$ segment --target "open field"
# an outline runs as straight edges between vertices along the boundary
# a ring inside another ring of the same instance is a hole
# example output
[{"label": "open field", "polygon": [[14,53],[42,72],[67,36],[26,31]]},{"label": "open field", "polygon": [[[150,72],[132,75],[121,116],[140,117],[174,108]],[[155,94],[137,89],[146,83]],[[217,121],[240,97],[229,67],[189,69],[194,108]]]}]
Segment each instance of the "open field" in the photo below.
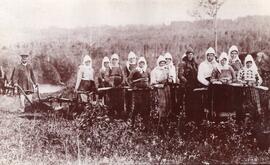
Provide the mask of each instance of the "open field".
[{"label": "open field", "polygon": [[52,115],[34,118],[24,114],[19,114],[16,110],[17,103],[16,98],[1,96],[0,109],[0,164],[166,164],[185,163],[192,164],[196,163],[203,164],[238,163],[270,163],[270,151],[261,151],[256,146],[256,141],[251,133],[251,128],[247,125],[239,126],[235,124],[233,120],[224,123],[216,124],[206,122],[198,127],[192,123],[187,123],[178,129],[173,128],[171,133],[161,137],[154,131],[145,133],[140,130],[140,122],[138,119],[138,127],[132,130],[128,121],[114,120],[109,118],[102,112],[102,108],[98,106],[88,111],[75,120],[68,120]]}]

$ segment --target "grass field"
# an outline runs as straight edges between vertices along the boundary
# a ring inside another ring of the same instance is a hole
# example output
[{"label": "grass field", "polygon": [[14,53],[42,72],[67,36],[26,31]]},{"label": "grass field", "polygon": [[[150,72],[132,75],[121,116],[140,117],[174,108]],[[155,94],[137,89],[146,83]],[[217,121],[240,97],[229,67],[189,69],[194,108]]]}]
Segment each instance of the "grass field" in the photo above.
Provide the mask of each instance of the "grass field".
[{"label": "grass field", "polygon": [[[83,116],[79,119],[75,120],[66,120],[53,115],[33,118],[31,118],[25,114],[19,114],[16,110],[18,100],[5,96],[0,96],[0,111],[0,164],[178,164],[182,163],[193,164],[247,163],[270,163],[270,151],[262,151],[257,148],[255,141],[250,132],[249,128],[245,126],[239,127],[232,121],[227,123],[215,124],[207,123],[199,128],[196,125],[189,123],[183,126],[180,133],[176,133],[172,135],[160,137],[155,132],[143,133],[139,127],[132,130],[128,122],[124,122],[120,120],[113,120],[107,117],[94,112],[101,111],[99,106],[89,111],[87,119],[91,120],[91,125],[83,130],[81,129]],[[95,119],[89,118],[90,116],[95,117]],[[84,123],[89,124],[89,121]]]}]

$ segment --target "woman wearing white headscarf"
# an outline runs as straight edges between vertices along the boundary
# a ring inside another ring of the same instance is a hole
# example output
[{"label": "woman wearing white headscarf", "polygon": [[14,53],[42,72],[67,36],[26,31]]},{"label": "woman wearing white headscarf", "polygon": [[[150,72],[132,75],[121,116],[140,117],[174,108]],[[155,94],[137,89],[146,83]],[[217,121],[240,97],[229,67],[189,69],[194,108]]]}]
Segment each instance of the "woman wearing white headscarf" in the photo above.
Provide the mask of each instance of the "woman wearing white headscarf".
[{"label": "woman wearing white headscarf", "polygon": [[[98,83],[98,87],[101,88],[107,87],[111,87],[109,76],[110,72],[110,59],[106,56],[105,56],[102,61],[102,65],[100,71],[99,69]],[[104,100],[103,103],[106,104],[108,103],[108,98],[105,91],[103,93],[103,91],[99,93],[99,97],[100,101]]]},{"label": "woman wearing white headscarf", "polygon": [[[137,57],[135,53],[131,51],[130,52],[128,55],[128,61],[126,63],[125,67],[123,68],[124,72],[125,85],[129,85],[128,78],[130,74],[137,66]],[[132,93],[130,91],[126,91],[125,94],[126,105],[126,109],[127,113],[130,113],[131,111],[132,97]]]},{"label": "woman wearing white headscarf", "polygon": [[113,54],[111,57],[111,62],[109,74],[110,84],[113,88],[108,91],[108,93],[110,101],[110,109],[111,107],[110,115],[112,115],[116,117],[117,118],[121,118],[123,114],[124,110],[124,91],[121,87],[122,84],[123,86],[124,80],[124,74],[122,69],[120,65],[119,64],[119,57],[117,54]]},{"label": "woman wearing white headscarf", "polygon": [[236,81],[236,77],[235,73],[233,69],[228,63],[228,57],[226,53],[224,52],[222,52],[219,58],[219,63],[218,63],[216,68],[214,69],[212,73],[211,80],[212,83],[219,82],[223,83],[224,84],[232,83],[232,82]]},{"label": "woman wearing white headscarf", "polygon": [[111,85],[114,87],[118,87],[123,84],[124,80],[124,75],[123,70],[119,64],[120,62],[119,63],[119,58],[118,54],[114,54],[111,56],[110,71],[109,76]]},{"label": "woman wearing white headscarf", "polygon": [[169,71],[169,81],[173,81],[171,82],[176,83],[176,69],[173,63],[173,59],[171,54],[168,52],[166,54],[165,52],[164,58],[165,56],[166,63],[168,67]]},{"label": "woman wearing white headscarf", "polygon": [[[75,87],[75,91],[93,91],[97,88],[95,88],[94,75],[94,71],[92,67],[92,60],[89,55],[85,55],[83,59],[83,63],[79,66],[79,69],[77,73],[77,79]],[[82,93],[81,98],[83,102],[87,102],[87,96],[83,94]]]},{"label": "woman wearing white headscarf", "polygon": [[167,84],[167,83],[169,79],[169,70],[166,64],[166,59],[162,55],[158,58],[157,62],[157,66],[152,70],[151,75],[151,84],[154,85],[161,85],[161,87],[158,86],[157,89],[158,106],[159,118],[159,130],[160,128],[162,132],[166,130],[166,120],[169,115],[170,115],[171,111],[171,95],[170,88]]},{"label": "woman wearing white headscarf", "polygon": [[164,56],[160,55],[157,60],[157,66],[152,70],[151,75],[151,84],[163,84],[167,82],[168,82],[169,76],[169,71],[166,65],[166,58],[165,60]]},{"label": "woman wearing white headscarf", "polygon": [[198,68],[198,73],[197,77],[199,82],[204,85],[207,86],[210,84],[210,78],[212,74],[213,69],[216,68],[217,64],[216,60],[215,59],[216,54],[214,49],[211,47],[206,51],[205,56],[205,60],[201,63],[200,64]]},{"label": "woman wearing white headscarf", "polygon": [[146,89],[149,85],[150,81],[150,73],[147,69],[147,63],[144,57],[140,57],[138,61],[137,67],[131,72],[128,78],[128,81],[131,87],[143,88],[146,87]]},{"label": "woman wearing white headscarf", "polygon": [[132,118],[132,125],[134,125],[135,119],[135,118],[139,113],[143,119],[143,122],[146,130],[148,126],[148,122],[150,114],[150,92],[149,88],[150,78],[150,73],[147,68],[147,63],[144,57],[140,57],[138,61],[137,67],[132,71],[131,72],[128,78],[128,81],[133,90],[132,92],[134,106],[132,106],[133,108],[131,116]]},{"label": "woman wearing white headscarf", "polygon": [[236,81],[236,78],[235,73],[233,69],[229,64],[228,66],[228,57],[227,53],[223,52],[222,52],[219,58],[219,63],[218,63],[216,68],[213,70],[211,78],[212,85],[210,90],[212,90],[211,94],[213,94],[212,98],[214,111],[216,112],[217,116],[218,117],[219,117],[221,112],[227,112],[232,110],[232,94],[233,94],[230,86],[226,85],[214,85],[217,84],[231,84],[231,83]]},{"label": "woman wearing white headscarf", "polygon": [[125,78],[129,77],[129,76],[132,70],[133,71],[137,66],[137,57],[135,53],[131,51],[128,55],[128,61],[126,63],[126,67],[125,65],[124,70]]},{"label": "woman wearing white headscarf", "polygon": [[232,67],[234,70],[237,75],[239,71],[243,66],[242,63],[239,57],[239,51],[237,47],[238,46],[232,45],[234,46],[231,46],[228,52],[228,57],[229,65],[232,66]]},{"label": "woman wearing white headscarf", "polygon": [[102,87],[109,87],[110,85],[109,80],[110,64],[110,59],[106,56],[105,56],[102,61],[102,66],[100,70],[99,71],[99,75],[98,80],[100,89]]}]

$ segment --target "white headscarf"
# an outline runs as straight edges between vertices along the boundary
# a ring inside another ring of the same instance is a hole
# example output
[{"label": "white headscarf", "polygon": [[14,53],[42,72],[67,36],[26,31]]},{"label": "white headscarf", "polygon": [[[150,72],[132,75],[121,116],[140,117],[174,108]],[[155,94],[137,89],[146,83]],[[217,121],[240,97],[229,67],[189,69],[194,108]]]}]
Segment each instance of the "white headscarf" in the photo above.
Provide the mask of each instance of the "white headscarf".
[{"label": "white headscarf", "polygon": [[137,58],[136,54],[135,53],[131,51],[128,55],[128,60],[132,58]]},{"label": "white headscarf", "polygon": [[[119,58],[118,54],[114,53],[111,57],[111,65],[109,66],[114,67],[119,67]],[[113,66],[112,61],[112,59],[117,59],[118,60],[117,64]]]},{"label": "white headscarf", "polygon": [[[249,53],[245,58],[244,63],[244,68],[247,69],[257,72],[258,70],[258,69],[255,62],[253,58]],[[246,62],[247,62],[250,61],[252,62],[252,64],[251,68],[247,68],[246,66]]]},{"label": "white headscarf", "polygon": [[[227,53],[224,52],[223,51],[219,57],[219,65],[218,63],[217,68],[221,73],[221,70],[225,70],[229,69],[228,57]],[[226,62],[224,66],[221,65],[221,60],[225,58],[226,60]]]},{"label": "white headscarf", "polygon": [[105,56],[102,61],[102,68],[101,68],[104,72],[106,69],[106,68],[104,64],[106,63],[104,62],[109,62],[110,64],[110,59],[106,56]]},{"label": "white headscarf", "polygon": [[165,52],[164,58],[166,59],[167,58],[171,59],[171,63],[168,65],[173,65],[173,60],[172,56],[168,51],[166,54]]},{"label": "white headscarf", "polygon": [[212,64],[216,64],[217,63],[215,58],[212,60],[212,62],[209,62],[207,59],[207,55],[210,54],[214,54],[214,55],[216,58],[216,53],[214,49],[215,48],[209,47],[205,53],[205,61]]},{"label": "white headscarf", "polygon": [[129,66],[130,68],[130,64],[136,65],[136,62],[132,63],[131,64],[129,60],[133,58],[135,58],[136,60],[137,57],[135,53],[131,51],[128,55],[128,61],[126,63],[127,68],[130,72]]},{"label": "white headscarf", "polygon": [[[89,68],[92,68],[92,60],[90,56],[89,55],[85,55],[83,59],[83,64],[82,65]],[[88,61],[90,61],[90,65],[88,66],[87,67],[85,63]]]},{"label": "white headscarf", "polygon": [[166,62],[165,57],[162,55],[160,55],[157,60],[157,67],[161,68],[159,65],[159,63],[163,61],[164,62]]},{"label": "white headscarf", "polygon": [[[140,57],[138,60],[137,67],[136,69],[141,72],[141,73],[146,71],[147,67],[147,63],[145,58],[144,57]],[[142,62],[146,63],[144,64],[146,65],[142,68],[139,67],[139,63]]]},{"label": "white headscarf", "polygon": [[[229,60],[233,63],[237,61],[239,61],[241,64],[241,60],[239,59],[239,51],[237,47],[237,46],[234,45],[229,48],[228,56],[228,60]],[[236,57],[237,58],[232,59],[231,54],[233,51],[236,51],[238,54]]]}]

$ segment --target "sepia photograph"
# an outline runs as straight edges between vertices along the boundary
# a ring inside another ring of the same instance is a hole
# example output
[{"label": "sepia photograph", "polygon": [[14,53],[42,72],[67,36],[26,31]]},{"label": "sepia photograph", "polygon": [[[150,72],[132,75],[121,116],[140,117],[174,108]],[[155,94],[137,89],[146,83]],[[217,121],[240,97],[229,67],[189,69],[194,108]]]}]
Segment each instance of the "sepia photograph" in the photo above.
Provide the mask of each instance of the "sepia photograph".
[{"label": "sepia photograph", "polygon": [[126,164],[161,164],[165,165],[180,164],[270,164],[270,0],[265,0],[0,0],[0,165],[81,165],[98,164],[103,165]]}]

